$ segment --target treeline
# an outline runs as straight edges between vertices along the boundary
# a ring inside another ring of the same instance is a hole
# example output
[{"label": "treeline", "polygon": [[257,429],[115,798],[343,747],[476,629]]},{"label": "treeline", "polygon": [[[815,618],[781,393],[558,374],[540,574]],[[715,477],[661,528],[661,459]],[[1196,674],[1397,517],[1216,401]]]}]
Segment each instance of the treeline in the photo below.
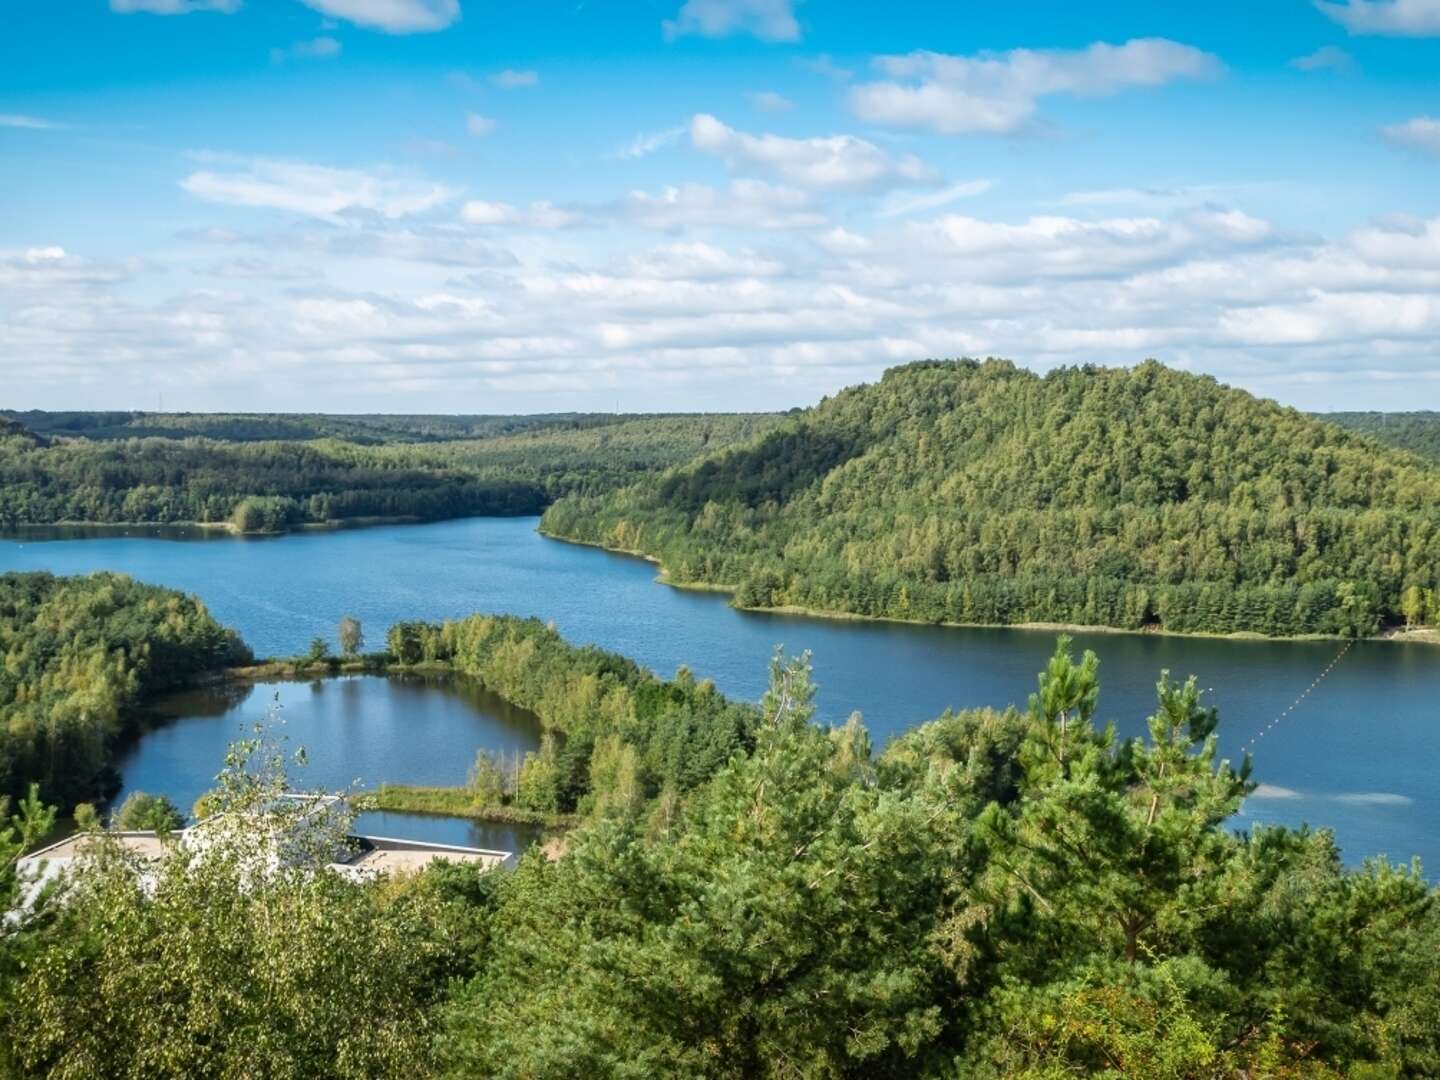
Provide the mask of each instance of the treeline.
[{"label": "treeline", "polygon": [[636,420],[671,419],[673,414],[572,413],[512,415],[386,414],[194,413],[16,410],[0,410],[0,419],[10,419],[40,436],[81,437],[93,440],[123,440],[153,437],[179,439],[198,437],[229,442],[339,440],[365,445],[385,443],[472,440],[525,433],[558,432],[613,426]]},{"label": "treeline", "polygon": [[137,730],[139,705],[146,696],[182,686],[198,673],[249,660],[249,652],[234,634],[216,622],[198,599],[109,572],[61,579],[47,573],[7,573],[0,578],[0,797],[22,795],[31,783],[39,783],[42,799],[67,809],[80,800],[109,797],[120,783],[111,761],[118,744]]},{"label": "treeline", "polygon": [[1440,469],[1297,412],[1151,361],[1132,369],[1064,368],[1042,376],[995,360],[926,362],[893,369],[877,384],[849,389],[743,446],[728,448],[617,492],[561,499],[541,522],[547,533],[655,556],[672,580],[728,586],[741,606],[786,607],[938,622],[1059,622],[1184,632],[1365,635],[1401,621],[1406,591],[1440,586]]},{"label": "treeline", "polygon": [[464,516],[537,514],[561,494],[598,494],[687,460],[705,451],[751,438],[779,421],[770,416],[696,415],[602,424],[550,424],[480,439],[364,445],[332,439],[226,442],[208,438],[139,438],[104,440],[39,436],[8,420],[0,423],[0,527],[61,522],[133,523],[226,522],[243,531],[274,532],[302,524],[380,517],[434,520]]},{"label": "treeline", "polygon": [[509,795],[517,808],[544,813],[584,812],[615,803],[638,806],[659,799],[669,805],[717,772],[734,755],[749,752],[760,714],[754,707],[729,701],[708,680],[698,681],[683,667],[672,681],[663,681],[628,658],[591,646],[573,647],[540,620],[478,615],[441,624],[410,622],[395,624],[386,636],[390,659],[400,666],[441,664],[467,675],[506,700],[537,715],[545,731],[539,751],[527,755]]},{"label": "treeline", "polygon": [[1440,461],[1440,412],[1423,411],[1419,412],[1342,412],[1315,414],[1320,418],[1350,430],[1371,436],[1380,442],[1408,450],[1433,460]]},{"label": "treeline", "polygon": [[[813,724],[808,666],[777,662],[748,753],[737,749],[711,777],[674,801],[599,801],[556,861],[531,851],[513,874],[453,867],[365,884],[300,869],[255,874],[253,853],[269,826],[195,859],[180,848],[145,870],[118,856],[98,860],[77,886],[0,932],[0,1071],[22,1077],[665,1077],[763,1078],[886,1077],[1047,1080],[1078,1076],[1204,1079],[1440,1076],[1440,899],[1415,869],[1376,862],[1346,872],[1329,833],[1270,828],[1235,834],[1232,818],[1254,786],[1247,767],[1216,759],[1216,719],[1194,684],[1161,679],[1147,739],[1122,740],[1100,725],[1096,659],[1073,660],[1062,642],[1026,710],[952,712],[875,754],[859,721],[828,731]],[[489,670],[546,710],[570,698],[530,680],[544,672],[572,681],[572,669],[529,624],[472,622],[473,643],[517,653]],[[247,753],[234,752],[220,789],[274,807],[277,770],[238,777]],[[670,692],[616,672],[614,684]],[[442,631],[410,646],[441,652]]]}]

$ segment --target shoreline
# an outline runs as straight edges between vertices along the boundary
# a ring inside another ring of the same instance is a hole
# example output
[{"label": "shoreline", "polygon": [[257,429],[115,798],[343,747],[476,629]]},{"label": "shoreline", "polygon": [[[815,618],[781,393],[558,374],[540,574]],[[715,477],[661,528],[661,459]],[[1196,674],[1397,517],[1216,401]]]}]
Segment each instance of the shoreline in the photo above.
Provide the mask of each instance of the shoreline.
[{"label": "shoreline", "polygon": [[389,525],[425,524],[432,522],[460,520],[466,517],[510,517],[535,515],[463,515],[452,518],[425,519],[411,515],[372,515],[335,519],[319,522],[301,522],[283,530],[273,531],[241,531],[230,521],[204,522],[187,520],[179,521],[146,521],[112,522],[69,520],[42,523],[32,522],[17,523],[0,528],[0,537],[23,538],[25,533],[59,529],[85,529],[105,533],[121,534],[134,529],[189,530],[227,535],[233,538],[271,538],[306,532],[329,532]]},{"label": "shoreline", "polygon": [[[840,621],[888,623],[958,629],[1014,630],[1055,633],[1129,635],[1275,643],[1327,641],[1341,642],[1355,640],[1409,644],[1440,645],[1440,628],[1392,628],[1375,635],[1355,639],[1330,634],[1270,635],[1255,631],[1237,631],[1230,633],[1186,632],[1162,629],[1141,629],[1044,621],[1020,623],[977,623],[923,620],[818,609],[795,605],[756,607],[734,604],[730,604],[737,611]],[[659,558],[640,551],[611,547],[599,542],[567,537],[537,528],[542,536],[559,542],[592,548],[649,562],[660,570],[654,582],[673,588],[690,591],[735,594],[738,587],[708,583],[677,582],[673,580]]]},{"label": "shoreline", "polygon": [[548,831],[566,831],[579,825],[580,815],[533,811],[507,805],[474,805],[469,791],[464,787],[414,785],[382,783],[376,788],[356,793],[352,800],[357,811],[406,813],[481,821],[495,824],[533,826]]}]

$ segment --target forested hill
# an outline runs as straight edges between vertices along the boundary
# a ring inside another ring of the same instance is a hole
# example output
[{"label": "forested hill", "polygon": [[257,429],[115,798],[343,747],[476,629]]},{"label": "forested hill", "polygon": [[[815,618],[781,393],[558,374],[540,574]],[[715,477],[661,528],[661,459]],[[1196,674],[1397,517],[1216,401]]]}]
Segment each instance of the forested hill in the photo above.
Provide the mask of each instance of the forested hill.
[{"label": "forested hill", "polygon": [[[394,441],[377,436],[362,443],[313,436],[332,418],[309,418],[287,440],[235,441],[205,437],[94,438],[32,431],[0,416],[0,526],[62,522],[230,522],[244,531],[279,531],[296,525],[378,517],[431,520],[471,515],[537,514],[561,494],[602,492],[690,460],[706,451],[750,439],[781,422],[773,415],[695,414],[634,419],[490,417],[348,418],[354,422],[393,421],[390,430],[418,438],[423,431],[484,430],[487,437]],[[113,414],[40,414],[69,416],[70,430],[113,431],[115,425],[83,424],[76,417],[104,418]],[[202,431],[227,430],[217,418]],[[283,429],[295,418],[270,418]]]},{"label": "forested hill", "polygon": [[199,413],[189,412],[0,410],[0,434],[7,420],[18,423],[38,435],[106,440],[146,438],[207,438],[230,442],[340,440],[365,445],[398,442],[441,442],[490,438],[527,433],[575,431],[619,425],[635,420],[671,418],[661,414],[563,413],[516,415],[492,414],[339,414],[296,413]]},{"label": "forested hill", "polygon": [[542,526],[551,534],[658,556],[673,581],[733,586],[738,604],[925,620],[1004,624],[1041,621],[1194,632],[1373,633],[1385,622],[1434,620],[1440,556],[1440,469],[1314,418],[1152,361],[1132,369],[1066,368],[1041,376],[1001,360],[920,362],[890,370],[879,383],[847,389],[743,447],[723,451],[611,495],[563,499],[547,512]]},{"label": "forested hill", "polygon": [[1381,442],[1406,449],[1436,461],[1440,461],[1440,412],[1423,411],[1394,413],[1380,412],[1342,412],[1318,414],[1319,418],[1339,425],[1350,430],[1370,435]]}]

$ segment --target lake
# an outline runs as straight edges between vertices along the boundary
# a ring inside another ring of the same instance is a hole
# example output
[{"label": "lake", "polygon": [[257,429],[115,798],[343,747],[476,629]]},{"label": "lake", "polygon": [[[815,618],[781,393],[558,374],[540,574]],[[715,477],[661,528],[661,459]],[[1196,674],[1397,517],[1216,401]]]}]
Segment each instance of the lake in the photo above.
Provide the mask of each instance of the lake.
[{"label": "lake", "polygon": [[[258,724],[288,752],[304,747],[306,764],[289,768],[292,787],[333,792],[375,787],[384,782],[437,785],[463,785],[477,750],[486,749],[510,757],[538,747],[540,731],[537,719],[465,679],[367,676],[343,676],[325,679],[233,684],[191,690],[159,699],[149,707],[157,725],[116,762],[124,781],[114,806],[135,790],[167,795],[185,813],[212,786],[230,742],[253,735]],[[367,812],[357,815],[357,832],[512,851],[522,850],[540,836],[541,829],[428,815]]]},{"label": "lake", "polygon": [[[763,692],[768,658],[776,645],[813,652],[822,719],[838,723],[858,708],[877,743],[952,706],[1023,704],[1055,642],[1053,633],[1026,630],[944,628],[737,612],[720,595],[659,586],[649,562],[541,538],[531,519],[481,519],[247,539],[142,529],[77,538],[61,530],[0,540],[0,570],[46,570],[69,574],[108,568],[195,593],[261,655],[297,653],[317,634],[334,641],[337,622],[346,613],[359,618],[374,645],[395,620],[455,618],[478,611],[532,615],[553,621],[568,640],[613,648],[668,676],[682,663],[735,697],[754,700]],[[1358,642],[1297,707],[1284,713],[1341,652],[1337,642],[1265,642],[1118,634],[1078,635],[1077,647],[1094,648],[1101,657],[1101,718],[1115,720],[1122,734],[1142,734],[1160,669],[1198,677],[1221,714],[1221,752],[1234,758],[1254,739],[1255,775],[1266,786],[1247,802],[1242,822],[1310,823],[1334,828],[1349,862],[1382,852],[1399,859],[1420,853],[1432,871],[1440,864],[1440,789],[1432,775],[1440,757],[1440,648],[1418,644]],[[464,772],[477,742],[450,739],[452,729],[472,733],[470,717],[422,727],[394,760],[392,740],[369,752],[357,732],[387,699],[400,721],[422,702],[362,693],[354,713],[340,702],[315,731],[336,737],[328,744],[307,740],[315,770],[334,768],[348,779],[442,782]],[[197,733],[211,717],[199,714],[145,738],[140,755],[158,739],[214,739]],[[129,763],[126,785],[141,786]],[[447,693],[431,687],[421,697]]]}]

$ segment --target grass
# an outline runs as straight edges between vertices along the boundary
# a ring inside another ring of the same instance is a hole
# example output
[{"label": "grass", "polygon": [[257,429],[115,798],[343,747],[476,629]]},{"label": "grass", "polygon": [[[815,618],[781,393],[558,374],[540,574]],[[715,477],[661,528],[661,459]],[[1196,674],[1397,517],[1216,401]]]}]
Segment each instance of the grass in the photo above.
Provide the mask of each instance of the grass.
[{"label": "grass", "polygon": [[579,815],[548,813],[507,805],[477,805],[470,790],[464,787],[438,787],[390,784],[383,784],[375,791],[363,793],[355,799],[356,809],[427,814],[469,818],[499,823],[535,825],[553,829],[567,829],[579,824]]}]

